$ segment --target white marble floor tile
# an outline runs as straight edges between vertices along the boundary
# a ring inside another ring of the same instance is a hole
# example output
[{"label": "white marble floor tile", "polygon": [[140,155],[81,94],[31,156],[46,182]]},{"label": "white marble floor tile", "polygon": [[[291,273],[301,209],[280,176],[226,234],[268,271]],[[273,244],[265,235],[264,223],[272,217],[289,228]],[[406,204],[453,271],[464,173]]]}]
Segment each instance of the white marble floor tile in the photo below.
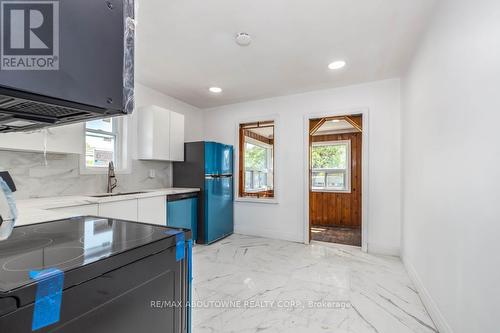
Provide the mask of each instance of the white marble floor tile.
[{"label": "white marble floor tile", "polygon": [[209,246],[194,246],[194,267],[193,296],[195,303],[193,314],[193,333],[268,332],[293,332],[378,333],[437,332],[403,266],[398,258],[370,255],[356,248],[323,243],[314,243],[308,246],[296,243],[239,235],[235,235]]}]

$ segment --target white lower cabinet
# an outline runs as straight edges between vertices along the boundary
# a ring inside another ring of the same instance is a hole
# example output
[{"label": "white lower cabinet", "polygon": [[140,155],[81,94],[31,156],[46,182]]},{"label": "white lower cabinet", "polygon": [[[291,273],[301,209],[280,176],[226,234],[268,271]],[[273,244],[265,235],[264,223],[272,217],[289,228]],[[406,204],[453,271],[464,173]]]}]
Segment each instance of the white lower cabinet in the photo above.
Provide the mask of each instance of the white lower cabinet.
[{"label": "white lower cabinet", "polygon": [[118,219],[134,221],[138,221],[138,199],[132,199],[130,200],[117,201],[102,203],[99,204],[99,216],[104,217]]},{"label": "white lower cabinet", "polygon": [[53,211],[74,214],[81,216],[88,215],[133,221],[165,226],[166,226],[167,215],[166,208],[166,196],[157,196],[155,197],[151,197],[135,199],[130,199],[78,206],[65,207],[50,209]]},{"label": "white lower cabinet", "polygon": [[89,215],[93,216],[97,216],[99,213],[99,206],[96,204],[89,204],[91,205],[86,205],[76,206],[66,207],[51,209],[51,210],[59,212],[74,214],[77,214],[81,216]]},{"label": "white lower cabinet", "polygon": [[161,196],[159,197],[142,198],[138,199],[138,221],[141,222],[159,225],[166,226],[166,196]]}]

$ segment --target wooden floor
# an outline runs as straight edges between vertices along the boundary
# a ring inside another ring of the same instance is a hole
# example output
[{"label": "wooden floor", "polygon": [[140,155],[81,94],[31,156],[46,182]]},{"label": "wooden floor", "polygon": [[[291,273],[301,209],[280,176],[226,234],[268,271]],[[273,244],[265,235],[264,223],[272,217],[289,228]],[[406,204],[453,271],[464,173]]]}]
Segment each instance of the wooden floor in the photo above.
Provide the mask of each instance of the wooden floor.
[{"label": "wooden floor", "polygon": [[314,226],[314,224],[311,228],[311,239],[313,240],[334,243],[348,245],[357,246],[361,246],[361,228],[354,229],[352,228],[336,227]]}]

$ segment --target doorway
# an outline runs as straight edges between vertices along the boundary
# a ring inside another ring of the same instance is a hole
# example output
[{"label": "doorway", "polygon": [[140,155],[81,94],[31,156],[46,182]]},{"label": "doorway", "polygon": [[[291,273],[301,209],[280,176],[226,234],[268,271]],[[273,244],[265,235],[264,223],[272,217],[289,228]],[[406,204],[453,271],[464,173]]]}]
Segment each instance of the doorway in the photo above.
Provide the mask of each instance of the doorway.
[{"label": "doorway", "polygon": [[354,115],[324,117],[309,120],[309,235],[311,240],[358,246],[362,246],[362,194],[363,118],[362,114],[352,114]]}]

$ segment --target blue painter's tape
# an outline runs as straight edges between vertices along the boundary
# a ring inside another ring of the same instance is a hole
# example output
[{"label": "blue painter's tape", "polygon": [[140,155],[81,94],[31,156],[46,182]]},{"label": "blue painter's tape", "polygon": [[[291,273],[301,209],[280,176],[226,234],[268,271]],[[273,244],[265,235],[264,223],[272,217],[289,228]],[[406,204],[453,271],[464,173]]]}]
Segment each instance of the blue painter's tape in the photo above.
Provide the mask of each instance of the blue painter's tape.
[{"label": "blue painter's tape", "polygon": [[182,233],[176,234],[176,261],[180,261],[184,259],[185,257],[185,239],[183,231]]},{"label": "blue painter's tape", "polygon": [[60,320],[60,316],[62,297],[62,293],[64,281],[64,273],[58,269],[46,269],[48,270],[34,271],[30,271],[29,274],[30,278],[37,281],[37,288],[32,323],[32,332],[58,322]]}]

